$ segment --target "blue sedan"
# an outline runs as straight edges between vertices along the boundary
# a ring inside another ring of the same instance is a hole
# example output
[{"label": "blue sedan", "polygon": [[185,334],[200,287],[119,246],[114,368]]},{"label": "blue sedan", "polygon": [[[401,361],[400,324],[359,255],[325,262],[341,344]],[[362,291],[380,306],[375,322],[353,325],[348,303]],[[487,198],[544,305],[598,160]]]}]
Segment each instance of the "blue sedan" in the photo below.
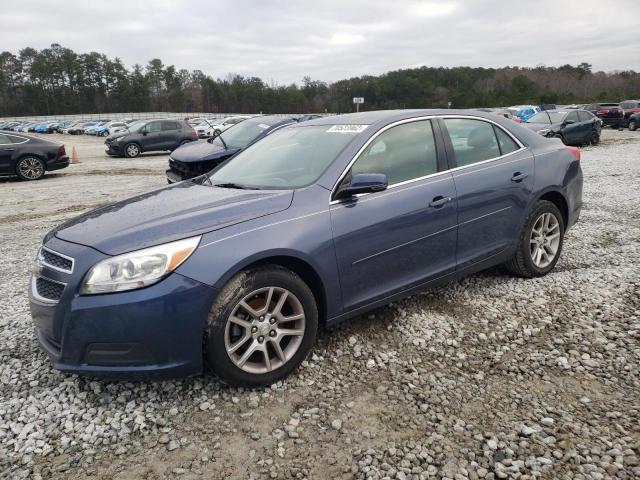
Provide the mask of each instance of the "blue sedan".
[{"label": "blue sedan", "polygon": [[37,256],[29,297],[38,340],[59,371],[132,377],[181,376],[200,373],[206,365],[227,383],[248,386],[268,385],[289,375],[304,359],[312,347],[320,324],[332,325],[425,288],[434,286],[500,264],[519,277],[541,277],[553,269],[561,254],[564,234],[578,219],[582,202],[582,175],[579,150],[541,136],[504,118],[476,111],[414,110],[369,112],[323,118],[285,127],[247,148],[210,173],[95,210],[63,224],[47,234]]}]

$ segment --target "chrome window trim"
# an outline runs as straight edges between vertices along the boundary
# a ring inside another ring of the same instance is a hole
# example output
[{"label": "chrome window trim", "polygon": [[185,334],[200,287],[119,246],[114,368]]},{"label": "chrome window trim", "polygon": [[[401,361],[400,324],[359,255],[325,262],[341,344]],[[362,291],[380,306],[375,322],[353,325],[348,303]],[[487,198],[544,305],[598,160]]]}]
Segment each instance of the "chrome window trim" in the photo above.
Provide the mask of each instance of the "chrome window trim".
[{"label": "chrome window trim", "polygon": [[[55,251],[43,246],[41,246],[38,252],[37,257],[39,264],[46,267],[63,273],[72,274],[74,269],[75,261],[73,258]],[[41,253],[43,249],[54,255],[59,256],[67,260],[71,261],[71,269],[67,270],[47,263]]]},{"label": "chrome window trim", "polygon": [[12,141],[11,143],[4,145],[18,145],[26,143],[29,141],[29,138],[25,138],[18,135],[7,133],[2,133],[6,136],[9,137],[10,141],[12,139],[20,139],[23,141],[17,142]]},{"label": "chrome window trim", "polygon": [[31,278],[31,284],[32,288],[31,288],[34,299],[39,302],[53,305],[59,303],[59,300],[54,300],[43,297],[40,295],[37,289],[37,279],[41,278],[47,281],[58,284],[66,288],[67,284],[57,281],[51,279],[42,275],[38,274],[34,274]]},{"label": "chrome window trim", "polygon": [[[499,128],[509,136],[520,148],[510,153],[489,159],[467,165],[461,166],[409,180],[389,185],[386,190],[414,182],[420,181],[433,176],[440,175],[447,172],[452,172],[505,158],[528,148],[521,142],[510,132],[493,120],[482,117],[470,115],[450,114],[443,114],[439,115],[430,115],[400,120],[392,123],[380,129],[359,149],[338,178],[331,191],[330,200],[330,205],[332,205],[344,202],[345,199],[331,200],[338,186],[342,181],[358,158],[374,139],[387,130],[396,126],[417,121],[437,119],[467,119],[484,121],[493,125]],[[363,196],[371,195],[371,193],[365,193],[355,196],[359,198]]]}]

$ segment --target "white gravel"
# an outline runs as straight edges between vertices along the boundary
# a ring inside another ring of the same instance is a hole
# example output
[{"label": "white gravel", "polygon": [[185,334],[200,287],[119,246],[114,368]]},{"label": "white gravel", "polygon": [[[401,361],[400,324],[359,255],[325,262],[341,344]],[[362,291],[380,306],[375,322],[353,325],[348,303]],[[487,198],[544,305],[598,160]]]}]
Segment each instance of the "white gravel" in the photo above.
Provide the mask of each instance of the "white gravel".
[{"label": "white gravel", "polygon": [[543,279],[518,280],[497,269],[406,299],[320,335],[318,346],[300,370],[284,383],[253,391],[228,388],[209,376],[162,383],[107,382],[55,373],[34,340],[26,294],[30,266],[42,237],[51,227],[83,211],[164,184],[165,154],[132,160],[104,158],[100,139],[66,136],[68,151],[76,141],[82,162],[33,184],[0,179],[0,236],[3,248],[0,270],[0,478],[166,478],[461,479],[532,478],[569,479],[640,478],[640,132],[604,130],[602,145],[583,149],[584,207],[580,221],[568,234],[563,255],[555,271]]}]

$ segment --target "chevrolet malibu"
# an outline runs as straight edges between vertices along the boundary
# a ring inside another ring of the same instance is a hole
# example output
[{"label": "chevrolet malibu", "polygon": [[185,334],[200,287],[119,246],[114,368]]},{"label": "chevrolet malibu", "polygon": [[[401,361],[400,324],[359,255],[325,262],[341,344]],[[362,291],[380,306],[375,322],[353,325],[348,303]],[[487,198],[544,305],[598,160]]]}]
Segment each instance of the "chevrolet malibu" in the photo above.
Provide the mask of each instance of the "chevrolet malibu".
[{"label": "chevrolet malibu", "polygon": [[579,150],[545,138],[506,119],[477,111],[412,110],[367,112],[323,118],[285,127],[242,151],[213,172],[95,210],[62,224],[46,235],[37,255],[30,287],[30,304],[38,340],[59,371],[132,377],[173,377],[200,373],[207,366],[227,383],[246,386],[268,385],[290,374],[311,351],[319,325],[332,325],[407,295],[500,264],[519,277],[541,277],[553,269],[561,254],[564,234],[579,218],[583,185]]}]

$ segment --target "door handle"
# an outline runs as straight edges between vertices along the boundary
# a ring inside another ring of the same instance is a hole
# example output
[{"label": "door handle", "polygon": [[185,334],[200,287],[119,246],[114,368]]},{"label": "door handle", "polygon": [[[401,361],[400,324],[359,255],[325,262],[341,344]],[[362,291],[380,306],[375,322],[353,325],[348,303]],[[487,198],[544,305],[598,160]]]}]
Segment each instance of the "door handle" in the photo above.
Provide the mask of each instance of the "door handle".
[{"label": "door handle", "polygon": [[511,181],[515,183],[518,183],[522,181],[528,177],[528,173],[525,173],[517,172],[512,176]]},{"label": "door handle", "polygon": [[429,207],[436,208],[440,208],[444,206],[447,203],[453,199],[450,197],[437,196],[433,198],[433,200],[429,203]]},{"label": "door handle", "polygon": [[16,149],[12,148],[4,148],[1,150],[6,151],[13,151]]}]

